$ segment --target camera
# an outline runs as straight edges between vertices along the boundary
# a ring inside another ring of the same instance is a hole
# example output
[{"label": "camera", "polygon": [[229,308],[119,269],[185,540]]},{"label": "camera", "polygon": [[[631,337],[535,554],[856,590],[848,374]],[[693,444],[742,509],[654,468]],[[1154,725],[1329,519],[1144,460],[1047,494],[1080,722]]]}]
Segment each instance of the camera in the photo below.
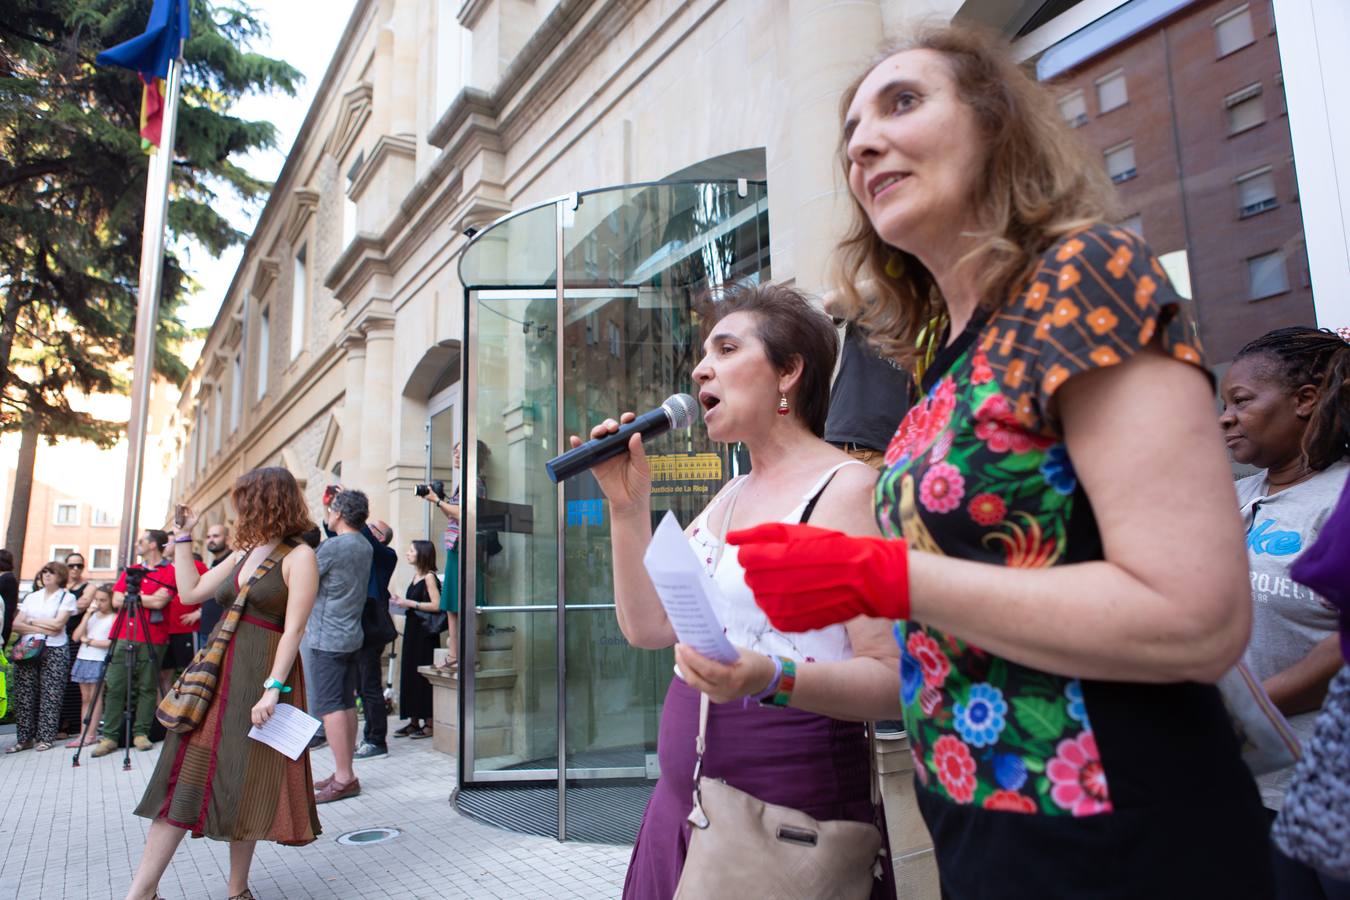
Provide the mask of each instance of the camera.
[{"label": "camera", "polygon": [[430,494],[434,495],[438,500],[445,500],[444,482],[440,480],[436,480],[426,484],[419,484],[415,486],[415,492],[417,497],[424,497]]}]

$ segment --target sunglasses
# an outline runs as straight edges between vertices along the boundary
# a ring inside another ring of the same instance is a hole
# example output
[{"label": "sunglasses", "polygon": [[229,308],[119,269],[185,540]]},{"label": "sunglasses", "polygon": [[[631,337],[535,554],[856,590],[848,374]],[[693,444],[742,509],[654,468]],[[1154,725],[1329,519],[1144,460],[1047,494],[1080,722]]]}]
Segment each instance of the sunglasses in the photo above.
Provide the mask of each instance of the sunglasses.
[{"label": "sunglasses", "polygon": [[71,563],[66,565],[69,568],[84,568],[86,564],[82,563]]}]

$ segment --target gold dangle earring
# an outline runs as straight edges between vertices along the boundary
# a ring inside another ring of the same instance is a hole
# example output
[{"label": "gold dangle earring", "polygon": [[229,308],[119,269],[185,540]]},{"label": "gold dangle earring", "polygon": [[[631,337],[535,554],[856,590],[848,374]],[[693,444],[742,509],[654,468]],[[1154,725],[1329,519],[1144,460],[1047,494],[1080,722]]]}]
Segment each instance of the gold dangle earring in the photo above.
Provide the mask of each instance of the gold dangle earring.
[{"label": "gold dangle earring", "polygon": [[777,414],[780,416],[788,416],[790,411],[788,401],[785,395],[781,395],[777,408]]}]

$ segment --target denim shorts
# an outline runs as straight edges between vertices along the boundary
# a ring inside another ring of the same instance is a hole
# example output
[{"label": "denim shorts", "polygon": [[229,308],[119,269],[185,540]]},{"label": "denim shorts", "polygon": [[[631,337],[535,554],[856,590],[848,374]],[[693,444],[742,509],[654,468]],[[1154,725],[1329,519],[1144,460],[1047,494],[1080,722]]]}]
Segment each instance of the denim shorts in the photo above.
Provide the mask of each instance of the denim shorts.
[{"label": "denim shorts", "polygon": [[98,682],[103,661],[77,658],[74,663],[71,672],[71,681],[80,684],[93,684]]},{"label": "denim shorts", "polygon": [[358,662],[359,650],[340,652],[313,649],[309,651],[312,667],[306,674],[306,682],[314,715],[320,717],[330,713],[356,708],[355,700],[358,683]]}]

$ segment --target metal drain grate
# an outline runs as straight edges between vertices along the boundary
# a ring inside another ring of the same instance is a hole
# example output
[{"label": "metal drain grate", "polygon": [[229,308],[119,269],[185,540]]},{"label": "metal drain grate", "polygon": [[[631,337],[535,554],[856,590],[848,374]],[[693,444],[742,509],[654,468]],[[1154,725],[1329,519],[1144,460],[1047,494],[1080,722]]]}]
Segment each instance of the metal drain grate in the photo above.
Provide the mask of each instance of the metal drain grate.
[{"label": "metal drain grate", "polygon": [[349,846],[367,846],[388,841],[398,837],[402,833],[399,829],[391,827],[374,827],[344,833],[337,838],[337,843]]},{"label": "metal drain grate", "polygon": [[[622,845],[634,842],[648,801],[654,788],[654,781],[636,784],[568,786],[567,791],[568,840]],[[465,785],[456,793],[455,804],[465,816],[512,831],[549,837],[557,837],[557,791],[554,785],[515,787]]]}]

